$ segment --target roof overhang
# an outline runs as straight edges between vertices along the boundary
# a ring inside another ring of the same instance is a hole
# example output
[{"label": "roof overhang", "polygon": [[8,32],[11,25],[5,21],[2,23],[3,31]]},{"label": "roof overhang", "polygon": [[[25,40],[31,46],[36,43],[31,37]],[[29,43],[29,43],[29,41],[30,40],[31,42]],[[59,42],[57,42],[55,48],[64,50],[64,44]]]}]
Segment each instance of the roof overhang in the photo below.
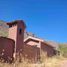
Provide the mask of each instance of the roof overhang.
[{"label": "roof overhang", "polygon": [[30,36],[28,36],[25,40],[24,38],[24,43],[28,43],[29,41],[40,42],[44,44],[45,46],[45,44],[51,47],[56,48],[54,45],[56,44],[47,43],[49,42],[42,39]]},{"label": "roof overhang", "polygon": [[31,39],[32,40],[40,42],[44,42],[44,40],[34,37],[30,36],[28,36],[25,40],[24,38],[24,42],[26,42]]}]

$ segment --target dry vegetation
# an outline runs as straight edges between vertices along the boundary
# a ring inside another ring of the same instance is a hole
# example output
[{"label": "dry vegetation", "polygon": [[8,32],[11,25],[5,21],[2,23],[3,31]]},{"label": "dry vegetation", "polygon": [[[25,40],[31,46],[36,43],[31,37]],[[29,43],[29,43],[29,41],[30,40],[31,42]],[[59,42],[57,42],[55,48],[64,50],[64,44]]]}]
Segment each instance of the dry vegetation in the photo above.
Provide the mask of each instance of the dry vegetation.
[{"label": "dry vegetation", "polygon": [[51,57],[53,58],[49,58],[42,61],[44,62],[40,63],[36,63],[36,64],[29,63],[26,61],[21,62],[21,63],[17,61],[16,62],[11,64],[5,63],[0,63],[0,67],[59,67],[61,63],[61,61],[65,60],[67,59],[63,58]]},{"label": "dry vegetation", "polygon": [[7,63],[4,63],[0,62],[0,67],[60,67],[62,61],[66,60],[67,59],[61,56],[56,56],[49,58],[48,58],[44,55],[42,54],[40,62],[34,63],[29,63],[28,60],[21,59],[23,60],[21,61],[20,63],[17,59],[16,62],[11,64]]}]

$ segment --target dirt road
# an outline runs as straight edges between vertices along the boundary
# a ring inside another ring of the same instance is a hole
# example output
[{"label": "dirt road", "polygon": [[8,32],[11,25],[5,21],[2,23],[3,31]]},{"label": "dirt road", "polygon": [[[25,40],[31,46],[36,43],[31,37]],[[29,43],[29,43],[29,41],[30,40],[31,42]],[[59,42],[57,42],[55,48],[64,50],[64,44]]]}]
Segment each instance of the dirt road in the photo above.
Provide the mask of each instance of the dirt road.
[{"label": "dirt road", "polygon": [[67,60],[63,60],[65,61],[62,61],[60,67],[67,67]]}]

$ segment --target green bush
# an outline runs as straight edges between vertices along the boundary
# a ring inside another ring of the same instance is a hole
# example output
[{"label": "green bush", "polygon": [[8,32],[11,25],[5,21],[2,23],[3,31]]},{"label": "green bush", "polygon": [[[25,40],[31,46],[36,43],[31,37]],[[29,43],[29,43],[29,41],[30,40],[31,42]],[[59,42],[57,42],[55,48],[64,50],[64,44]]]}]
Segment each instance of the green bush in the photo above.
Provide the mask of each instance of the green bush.
[{"label": "green bush", "polygon": [[59,48],[57,49],[61,52],[60,53],[62,56],[67,58],[67,44],[59,44]]}]

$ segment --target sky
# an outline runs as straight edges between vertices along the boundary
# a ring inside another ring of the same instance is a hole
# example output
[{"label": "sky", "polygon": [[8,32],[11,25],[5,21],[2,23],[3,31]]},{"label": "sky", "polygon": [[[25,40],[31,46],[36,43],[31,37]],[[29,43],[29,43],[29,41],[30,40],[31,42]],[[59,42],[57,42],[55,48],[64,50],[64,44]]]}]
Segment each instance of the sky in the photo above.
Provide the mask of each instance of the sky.
[{"label": "sky", "polygon": [[5,20],[3,21],[9,22],[15,20],[24,20],[24,21],[26,25],[26,30],[29,32],[31,32],[35,34],[36,36],[45,40],[58,42],[63,43],[67,43],[67,0],[0,0],[0,20]]}]

